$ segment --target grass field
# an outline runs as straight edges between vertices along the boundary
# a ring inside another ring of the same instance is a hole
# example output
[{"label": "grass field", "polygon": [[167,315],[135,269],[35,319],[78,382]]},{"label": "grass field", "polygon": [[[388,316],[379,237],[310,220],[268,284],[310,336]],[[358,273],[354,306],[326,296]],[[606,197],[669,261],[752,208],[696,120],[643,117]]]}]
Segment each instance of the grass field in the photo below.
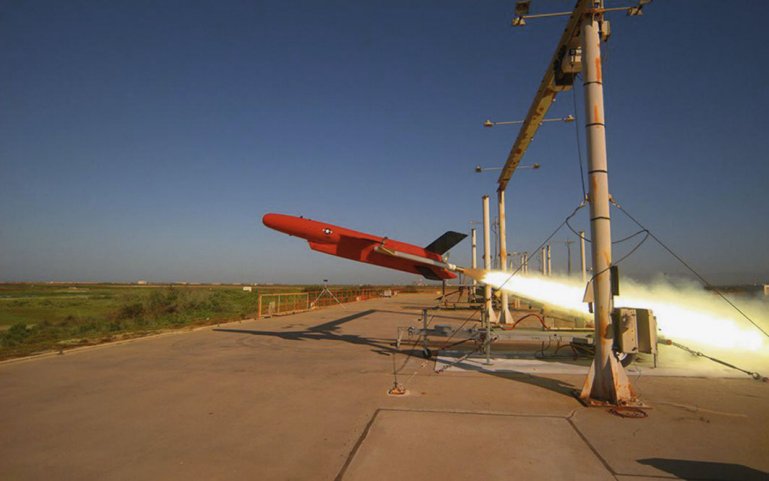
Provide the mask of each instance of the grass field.
[{"label": "grass field", "polygon": [[242,286],[191,285],[149,286],[106,284],[1,284],[0,289],[0,359],[22,356],[42,351],[97,343],[143,335],[168,329],[207,324],[256,316],[259,294],[318,290],[320,286],[255,286],[252,292],[243,291]]}]

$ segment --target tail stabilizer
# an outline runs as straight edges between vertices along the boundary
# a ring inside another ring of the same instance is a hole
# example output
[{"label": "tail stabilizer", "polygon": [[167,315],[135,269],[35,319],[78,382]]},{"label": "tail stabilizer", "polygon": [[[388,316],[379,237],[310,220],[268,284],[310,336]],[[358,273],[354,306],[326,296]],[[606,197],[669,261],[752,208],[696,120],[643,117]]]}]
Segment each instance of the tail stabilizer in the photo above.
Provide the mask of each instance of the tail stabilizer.
[{"label": "tail stabilizer", "polygon": [[444,254],[468,236],[465,234],[452,231],[448,231],[442,235],[426,247],[425,248],[426,250],[440,255]]}]

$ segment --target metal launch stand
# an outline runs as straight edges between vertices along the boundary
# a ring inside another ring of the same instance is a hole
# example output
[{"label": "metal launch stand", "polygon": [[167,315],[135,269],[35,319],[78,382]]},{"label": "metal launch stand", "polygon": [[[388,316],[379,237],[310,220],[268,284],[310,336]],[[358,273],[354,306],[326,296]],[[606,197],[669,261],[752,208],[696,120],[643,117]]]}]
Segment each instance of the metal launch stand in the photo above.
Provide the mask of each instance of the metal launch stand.
[{"label": "metal launch stand", "polygon": [[[453,365],[472,357],[483,358],[486,365],[492,365],[492,343],[513,343],[519,346],[529,346],[528,352],[540,345],[534,352],[553,348],[556,353],[563,347],[571,347],[575,359],[581,356],[594,357],[594,351],[599,348],[593,335],[594,328],[566,327],[546,326],[542,316],[536,315],[542,324],[541,329],[523,328],[516,328],[517,323],[529,318],[531,314],[523,316],[510,328],[500,324],[492,325],[483,311],[480,325],[468,328],[441,325],[429,326],[429,308],[422,309],[421,327],[399,327],[395,345],[399,350],[405,338],[416,338],[414,345],[421,344],[423,357],[427,359],[433,357],[433,349],[444,350],[470,342],[476,346],[458,359]],[[624,366],[631,364],[639,353],[652,354],[653,366],[657,367],[658,345],[656,319],[651,311],[644,309],[622,308],[616,310],[613,316],[612,330],[616,339],[611,349],[613,358]],[[438,348],[433,344],[431,349],[430,338],[444,338],[448,344]],[[662,339],[658,341],[667,344],[667,340]]]},{"label": "metal launch stand", "polygon": [[315,299],[311,304],[311,306],[315,306],[320,298],[325,294],[334,299],[339,305],[343,305],[339,300],[328,288],[328,280],[324,278],[323,283],[323,288]]}]

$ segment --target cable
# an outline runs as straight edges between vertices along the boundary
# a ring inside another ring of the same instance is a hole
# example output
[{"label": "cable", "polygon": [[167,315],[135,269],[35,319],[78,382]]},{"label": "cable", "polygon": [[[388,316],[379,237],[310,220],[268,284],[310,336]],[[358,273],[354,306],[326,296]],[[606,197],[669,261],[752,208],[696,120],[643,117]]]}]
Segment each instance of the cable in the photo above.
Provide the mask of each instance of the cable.
[{"label": "cable", "polygon": [[[424,336],[426,339],[427,333],[423,331],[422,335],[418,336],[412,344],[406,357],[404,361],[394,374],[403,370],[410,359],[412,357],[417,345]],[[432,321],[436,314],[433,314],[427,321],[425,324],[425,328],[429,327]]]},{"label": "cable", "polygon": [[[537,248],[529,252],[537,252],[560,231],[561,228],[582,208],[586,205],[584,201],[579,204],[551,234],[540,244]],[[496,288],[498,289],[503,289],[506,284],[521,270],[522,266],[520,266],[514,271],[513,271],[501,285]]]},{"label": "cable", "polygon": [[[477,347],[465,355],[461,357],[456,361],[452,363],[449,363],[436,370],[436,373],[440,373],[466,359],[479,350],[479,348]],[[462,323],[457,329],[455,329],[445,342],[448,343],[452,340],[457,333],[461,331],[466,324],[475,317],[477,311],[473,311]],[[444,350],[474,340],[473,338],[469,338],[450,344],[444,345],[440,350]]]},{"label": "cable", "polygon": [[[396,394],[400,395],[405,394],[406,390],[405,384],[406,384],[427,364],[426,360],[411,374],[404,383],[398,383],[398,375],[406,366],[412,356],[415,349],[421,338],[427,336],[426,332],[422,332],[422,336],[418,336],[413,343],[403,363],[400,368],[396,368],[395,354],[400,351],[392,352],[393,373],[394,381],[393,386],[388,393]],[[431,323],[434,315],[426,322],[426,328]]]},{"label": "cable", "polygon": [[[567,220],[566,224],[570,231],[575,234],[578,238],[582,237],[571,225]],[[585,241],[589,243],[593,242],[589,239],[590,238],[585,237]]]},{"label": "cable", "polygon": [[467,317],[457,329],[455,329],[445,342],[448,343],[452,340],[457,333],[461,331],[468,322],[474,318],[478,311],[473,311],[470,316]]},{"label": "cable", "polygon": [[[612,244],[619,244],[637,236],[642,233],[646,233],[646,236],[624,256],[611,264],[616,266],[638,250],[643,243],[647,240],[650,235],[647,229],[646,229],[641,226],[642,230],[615,242]],[[530,252],[538,252],[548,241],[554,237],[561,228],[565,225],[569,226],[570,230],[574,231],[569,224],[569,220],[582,208],[586,205],[585,202],[581,202],[572,212],[536,249]],[[512,272],[502,284],[497,289],[503,289],[506,284],[521,270],[522,266],[519,266],[516,270]],[[591,281],[600,274],[610,269],[610,267],[591,276]]]},{"label": "cable", "polygon": [[670,248],[637,220],[613,199],[610,201],[624,214],[641,228],[647,232],[647,236],[652,238],[662,247],[685,267],[701,281],[705,286],[717,294],[726,302],[762,333],[769,338],[769,333],[768,333],[740,309],[717,288],[709,282],[692,267],[687,263]]},{"label": "cable", "polygon": [[624,240],[626,240],[631,237],[633,237],[641,232],[645,232],[646,236],[626,254],[616,261],[614,261],[606,268],[594,274],[587,283],[585,287],[585,293],[587,293],[587,289],[589,289],[593,281],[601,274],[610,270],[614,266],[618,265],[629,257],[636,252],[651,235],[648,230],[644,229],[629,237]]},{"label": "cable", "polygon": [[[398,373],[404,370],[411,358],[412,358],[417,346],[422,339],[427,337],[427,333],[424,332],[414,340],[404,361],[399,368],[396,369],[395,354],[393,352],[393,365],[394,385],[405,390],[406,386],[415,375],[423,368],[427,365],[427,360],[423,360],[417,369],[402,383],[398,383]],[[447,340],[447,344],[475,315],[477,313],[473,311],[451,335]],[[428,320],[425,327],[429,327],[436,315],[432,314]],[[471,339],[466,339],[449,346],[444,346],[443,349],[447,347],[452,347],[468,341]],[[470,353],[477,352],[477,348]]]},{"label": "cable", "polygon": [[572,88],[573,109],[575,120],[575,128],[579,167],[580,171],[580,178],[583,195],[583,199],[587,198],[583,165],[582,152],[581,142],[579,130],[580,128],[579,116],[577,113],[576,89]]},{"label": "cable", "polygon": [[[646,233],[646,236],[635,246],[625,255],[615,262],[612,263],[613,265],[617,265],[629,257],[638,250],[645,241],[649,238],[650,234],[649,232],[644,230],[645,231],[639,231],[639,233],[644,232]],[[634,235],[630,237],[632,237],[636,235],[635,233]]]},{"label": "cable", "polygon": [[694,350],[688,347],[673,341],[667,339],[666,344],[674,346],[687,352],[695,356],[699,357],[703,357],[712,361],[733,369],[743,372],[751,377],[756,380],[767,380],[760,373],[746,370],[724,361],[707,355],[699,351]]},{"label": "cable", "polygon": [[622,239],[614,241],[612,241],[612,244],[619,244],[631,239],[632,238],[642,233],[647,233],[648,235],[648,231],[646,229],[642,229]]},{"label": "cable", "polygon": [[455,361],[446,364],[440,368],[435,371],[439,374],[447,370],[447,369],[456,365],[464,361],[477,352],[479,352],[479,348],[483,345],[479,344],[474,350],[469,352],[465,355],[460,357]]},{"label": "cable", "polygon": [[[612,244],[620,244],[642,233],[647,232],[644,228],[630,235],[619,240],[612,241]],[[575,234],[578,238],[582,236],[574,229],[567,220],[566,225],[570,231]],[[592,240],[586,237],[585,236],[585,241],[592,244]]]}]

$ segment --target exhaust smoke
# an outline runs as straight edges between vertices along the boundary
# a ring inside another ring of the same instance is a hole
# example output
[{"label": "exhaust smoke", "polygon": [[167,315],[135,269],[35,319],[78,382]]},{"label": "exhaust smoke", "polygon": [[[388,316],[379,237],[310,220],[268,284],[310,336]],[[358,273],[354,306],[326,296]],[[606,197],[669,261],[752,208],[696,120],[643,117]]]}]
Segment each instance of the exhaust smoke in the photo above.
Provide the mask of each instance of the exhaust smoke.
[{"label": "exhaust smoke", "polygon": [[[701,349],[714,348],[722,350],[758,353],[762,350],[766,355],[767,339],[762,333],[714,294],[706,291],[694,284],[672,284],[666,281],[659,281],[648,284],[623,279],[620,290],[622,295],[615,297],[614,307],[630,307],[651,309],[657,318],[659,330],[664,337],[684,344],[688,343]],[[542,303],[551,308],[588,315],[588,305],[582,302],[585,287],[580,281],[563,277],[547,277],[517,274],[511,277],[509,273],[498,271],[485,272],[483,282],[523,298]],[[769,323],[768,303],[757,300],[741,300],[740,304],[745,312],[757,323],[763,327]]]}]

